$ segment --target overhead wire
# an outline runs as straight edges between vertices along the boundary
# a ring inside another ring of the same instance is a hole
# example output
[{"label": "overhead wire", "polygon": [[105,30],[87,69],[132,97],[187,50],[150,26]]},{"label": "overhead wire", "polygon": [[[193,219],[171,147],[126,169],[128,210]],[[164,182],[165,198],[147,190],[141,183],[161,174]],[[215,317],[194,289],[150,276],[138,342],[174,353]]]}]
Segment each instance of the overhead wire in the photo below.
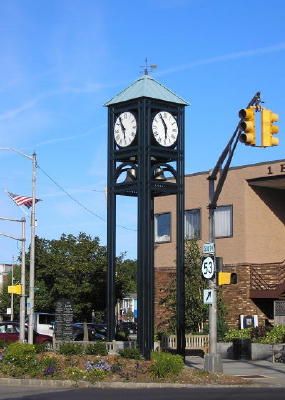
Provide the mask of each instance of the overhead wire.
[{"label": "overhead wire", "polygon": [[[101,220],[105,222],[106,222],[106,219],[103,217],[97,214],[83,204],[74,197],[58,183],[45,171],[40,167],[38,163],[37,164],[37,168],[49,179],[63,192],[73,201],[83,209],[92,215]],[[130,228],[123,225],[117,224],[116,225],[116,226],[122,229],[128,230],[131,231],[136,231],[136,229]],[[94,190],[92,191],[101,192],[105,192],[102,190]]]}]

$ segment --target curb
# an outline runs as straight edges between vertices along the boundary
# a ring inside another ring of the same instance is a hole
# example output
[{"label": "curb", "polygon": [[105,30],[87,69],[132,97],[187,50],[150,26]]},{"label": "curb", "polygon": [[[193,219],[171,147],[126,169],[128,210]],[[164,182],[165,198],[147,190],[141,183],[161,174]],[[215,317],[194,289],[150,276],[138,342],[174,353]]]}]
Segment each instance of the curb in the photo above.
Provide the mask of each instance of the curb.
[{"label": "curb", "polygon": [[169,388],[183,389],[184,388],[211,388],[215,389],[224,388],[241,388],[264,387],[277,388],[284,387],[285,385],[274,385],[258,383],[251,383],[239,385],[239,384],[228,385],[210,384],[194,384],[162,383],[154,383],[148,382],[144,383],[124,382],[98,382],[93,384],[89,382],[83,381],[61,380],[54,380],[13,378],[0,378],[0,386],[2,385],[23,386],[46,387],[58,389],[63,388],[71,389],[80,388],[117,389],[126,389]]}]

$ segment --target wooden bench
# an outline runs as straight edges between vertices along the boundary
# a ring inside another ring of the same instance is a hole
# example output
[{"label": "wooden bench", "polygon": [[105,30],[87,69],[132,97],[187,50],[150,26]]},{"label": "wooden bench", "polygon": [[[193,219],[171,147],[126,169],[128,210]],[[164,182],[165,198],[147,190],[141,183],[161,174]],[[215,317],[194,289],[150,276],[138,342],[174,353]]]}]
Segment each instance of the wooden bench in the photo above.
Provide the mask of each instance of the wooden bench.
[{"label": "wooden bench", "polygon": [[[208,353],[209,345],[209,335],[199,335],[187,334],[189,335],[185,335],[185,349],[188,350],[201,350],[205,353]],[[177,340],[176,335],[163,335],[162,338],[161,342],[161,346],[162,350],[175,350],[177,347]]]}]

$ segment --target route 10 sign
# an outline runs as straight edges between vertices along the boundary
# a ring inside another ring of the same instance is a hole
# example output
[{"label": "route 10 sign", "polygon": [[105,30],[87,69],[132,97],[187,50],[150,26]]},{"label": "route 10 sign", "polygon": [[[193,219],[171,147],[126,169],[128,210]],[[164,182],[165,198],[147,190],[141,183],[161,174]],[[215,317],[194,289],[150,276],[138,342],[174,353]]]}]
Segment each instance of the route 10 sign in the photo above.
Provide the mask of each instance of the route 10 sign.
[{"label": "route 10 sign", "polygon": [[202,274],[204,278],[208,279],[212,279],[215,273],[215,260],[214,256],[206,256],[208,257],[204,257],[202,263]]}]

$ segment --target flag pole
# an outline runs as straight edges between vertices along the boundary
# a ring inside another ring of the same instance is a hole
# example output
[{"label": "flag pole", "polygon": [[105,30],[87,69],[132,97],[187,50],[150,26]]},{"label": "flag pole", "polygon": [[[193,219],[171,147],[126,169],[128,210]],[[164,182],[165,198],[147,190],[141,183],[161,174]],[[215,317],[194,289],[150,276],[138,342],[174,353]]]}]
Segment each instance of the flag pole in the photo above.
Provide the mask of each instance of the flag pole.
[{"label": "flag pole", "polygon": [[29,298],[29,313],[28,336],[28,343],[33,345],[34,314],[34,296],[35,286],[34,288],[35,282],[35,223],[36,219],[35,218],[36,188],[36,153],[34,152],[32,156],[32,197],[31,220],[31,233],[30,256],[30,275]]}]

